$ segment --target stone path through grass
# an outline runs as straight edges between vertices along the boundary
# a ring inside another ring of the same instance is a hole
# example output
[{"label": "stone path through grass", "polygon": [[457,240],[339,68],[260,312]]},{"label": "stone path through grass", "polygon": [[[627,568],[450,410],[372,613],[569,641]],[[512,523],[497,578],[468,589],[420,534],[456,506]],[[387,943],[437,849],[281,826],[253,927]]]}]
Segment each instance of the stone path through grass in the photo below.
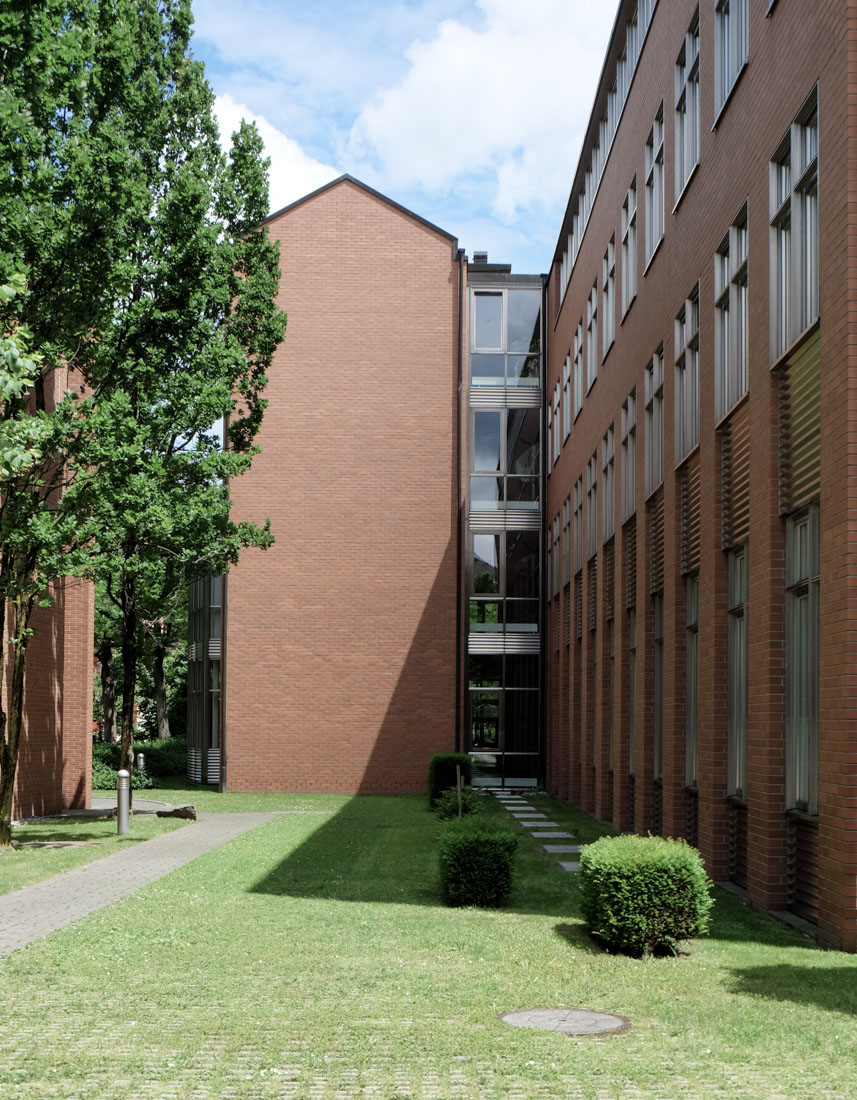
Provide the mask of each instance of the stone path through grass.
[{"label": "stone path through grass", "polygon": [[[559,828],[556,822],[548,821],[545,814],[529,806],[522,797],[509,794],[507,789],[491,788],[490,791],[515,820],[525,828],[543,830]],[[541,845],[542,851],[548,854],[579,854],[580,849],[579,845]],[[536,832],[530,833],[534,838],[575,839],[569,832],[556,831],[554,832]],[[574,873],[581,871],[579,861],[557,861],[556,866],[560,871]]]}]

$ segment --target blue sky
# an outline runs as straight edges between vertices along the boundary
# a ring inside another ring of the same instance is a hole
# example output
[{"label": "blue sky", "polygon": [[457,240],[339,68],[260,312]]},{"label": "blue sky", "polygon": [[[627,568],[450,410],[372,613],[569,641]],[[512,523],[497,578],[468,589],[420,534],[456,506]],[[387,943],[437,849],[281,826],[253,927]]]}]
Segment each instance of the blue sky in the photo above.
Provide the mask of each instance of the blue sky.
[{"label": "blue sky", "polygon": [[205,63],[223,133],[229,134],[242,116],[257,120],[271,158],[271,206],[276,210],[347,171],[458,237],[461,248],[487,250],[492,261],[511,262],[518,272],[545,272],[552,255],[617,7],[612,0],[302,0],[195,0],[194,54]]}]

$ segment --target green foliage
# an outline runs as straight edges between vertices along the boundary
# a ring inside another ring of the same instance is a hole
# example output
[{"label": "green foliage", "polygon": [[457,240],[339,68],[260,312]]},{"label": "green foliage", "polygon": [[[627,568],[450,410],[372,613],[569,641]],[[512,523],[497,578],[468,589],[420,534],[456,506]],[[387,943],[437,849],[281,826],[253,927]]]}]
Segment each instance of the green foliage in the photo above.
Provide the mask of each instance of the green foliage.
[{"label": "green foliage", "polygon": [[704,933],[708,928],[712,904],[711,887],[698,852],[681,840],[628,835],[617,837],[604,837],[583,849],[581,856],[581,888],[582,912],[592,934],[616,951],[635,956],[657,952],[675,953],[678,943]]},{"label": "green foliage", "polygon": [[[433,808],[436,815],[440,820],[447,820],[458,816],[459,810],[457,790],[453,787],[442,791],[437,799]],[[461,816],[484,812],[485,795],[470,786],[463,786],[461,793]]]},{"label": "green foliage", "polygon": [[[133,768],[131,784],[132,789],[151,789],[158,785],[155,780],[184,773],[186,766],[186,740],[182,737],[172,737],[168,739],[139,742],[137,749],[145,755],[145,769]],[[119,745],[105,742],[99,742],[93,745],[92,788],[101,790],[114,789],[116,785],[116,774],[120,767],[121,749]]]},{"label": "green foliage", "polygon": [[496,908],[505,902],[511,890],[513,858],[518,846],[519,835],[509,824],[479,815],[450,819],[443,828],[439,854],[441,886],[446,904],[453,907],[472,906]]},{"label": "green foliage", "polygon": [[432,756],[429,763],[429,772],[428,779],[430,807],[434,808],[436,802],[442,791],[450,787],[456,787],[456,765],[460,766],[462,783],[469,786],[472,776],[472,762],[470,756],[465,753],[439,753]]}]

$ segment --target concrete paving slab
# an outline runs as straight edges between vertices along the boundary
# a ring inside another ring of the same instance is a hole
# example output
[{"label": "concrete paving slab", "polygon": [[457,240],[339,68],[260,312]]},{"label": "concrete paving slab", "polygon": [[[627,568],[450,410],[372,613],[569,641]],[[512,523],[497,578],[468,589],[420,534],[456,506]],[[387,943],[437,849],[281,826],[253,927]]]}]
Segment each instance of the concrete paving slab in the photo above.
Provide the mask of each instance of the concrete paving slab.
[{"label": "concrete paving slab", "polygon": [[542,851],[548,854],[579,854],[581,849],[579,845],[551,845],[547,844],[541,846]]},{"label": "concrete paving slab", "polygon": [[565,831],[561,831],[552,831],[534,832],[530,835],[535,839],[573,839],[573,835]]},{"label": "concrete paving slab", "polygon": [[580,862],[561,861],[557,861],[557,866],[561,871],[568,872],[580,872]]},{"label": "concrete paving slab", "polygon": [[546,820],[524,820],[517,822],[525,828],[559,828],[558,823]]}]

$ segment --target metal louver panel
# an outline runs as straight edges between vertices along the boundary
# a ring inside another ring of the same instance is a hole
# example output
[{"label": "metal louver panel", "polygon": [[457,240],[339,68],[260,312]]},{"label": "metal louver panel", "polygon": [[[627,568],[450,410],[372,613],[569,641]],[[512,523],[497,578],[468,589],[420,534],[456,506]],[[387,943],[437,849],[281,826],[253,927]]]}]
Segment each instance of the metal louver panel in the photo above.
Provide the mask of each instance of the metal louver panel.
[{"label": "metal louver panel", "polygon": [[721,462],[722,466],[722,548],[725,550],[746,543],[749,533],[750,505],[750,452],[749,403],[744,403],[734,414],[722,430]]},{"label": "metal louver panel", "polygon": [[208,642],[208,656],[209,660],[214,660],[219,661],[221,658],[221,638],[210,638]]},{"label": "metal louver panel", "polygon": [[537,387],[471,387],[469,403],[471,408],[491,409],[504,408],[526,408],[542,406],[542,390]]},{"label": "metal louver panel", "polygon": [[593,558],[589,563],[588,574],[588,629],[593,632],[597,627],[597,568],[598,562],[597,558]]},{"label": "metal louver panel", "polygon": [[681,562],[682,573],[691,573],[699,569],[700,561],[700,516],[701,496],[698,452],[684,466],[681,481]]},{"label": "metal louver panel", "polygon": [[220,779],[220,749],[209,749],[207,755],[207,768],[206,783],[219,783]]},{"label": "metal louver panel", "polygon": [[564,627],[564,643],[566,647],[570,646],[571,636],[571,585],[566,583],[563,593]]},{"label": "metal louver panel", "polygon": [[194,661],[198,659],[198,647],[196,642],[191,642],[188,646],[188,661]]},{"label": "metal louver panel", "polygon": [[790,358],[781,370],[779,380],[779,407],[780,511],[787,513],[810,501],[818,494],[820,487],[820,334],[817,330]]},{"label": "metal louver panel", "polygon": [[636,607],[636,520],[634,516],[623,528],[623,558],[624,580],[624,601],[626,609]]},{"label": "metal louver panel", "polygon": [[788,872],[789,908],[798,915],[809,921],[817,922],[818,918],[820,883],[818,860],[818,845],[817,822],[801,819],[789,820]]},{"label": "metal louver panel", "polygon": [[662,591],[663,587],[664,555],[664,511],[663,490],[647,503],[647,517],[649,528],[649,593],[653,594]]},{"label": "metal louver panel", "polygon": [[574,611],[575,621],[575,638],[579,641],[582,637],[582,575],[578,573],[575,579],[575,607]]},{"label": "metal louver panel", "polygon": [[604,548],[604,590],[605,620],[609,621],[614,618],[615,610],[615,544],[612,540]]},{"label": "metal louver panel", "polygon": [[512,654],[522,654],[539,653],[541,649],[541,638],[539,633],[511,633],[507,634],[473,633],[468,636],[468,653],[478,655],[503,653]]},{"label": "metal louver panel", "polygon": [[473,531],[529,530],[541,530],[542,516],[541,509],[519,509],[507,508],[500,510],[471,511],[469,518],[469,528]]},{"label": "metal louver panel", "polygon": [[202,755],[200,750],[195,748],[188,748],[187,757],[187,776],[190,781],[200,783],[202,779]]}]

